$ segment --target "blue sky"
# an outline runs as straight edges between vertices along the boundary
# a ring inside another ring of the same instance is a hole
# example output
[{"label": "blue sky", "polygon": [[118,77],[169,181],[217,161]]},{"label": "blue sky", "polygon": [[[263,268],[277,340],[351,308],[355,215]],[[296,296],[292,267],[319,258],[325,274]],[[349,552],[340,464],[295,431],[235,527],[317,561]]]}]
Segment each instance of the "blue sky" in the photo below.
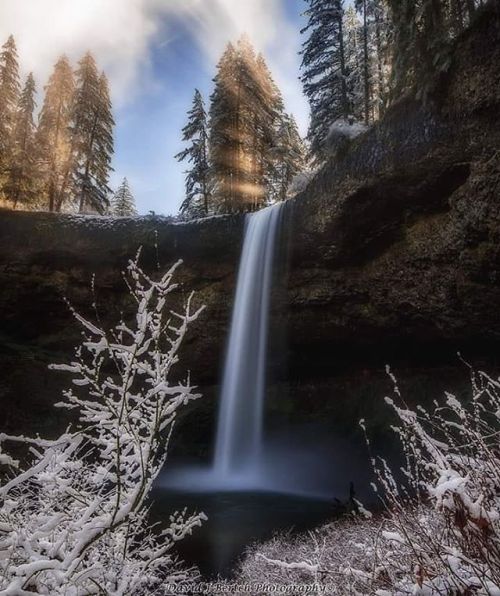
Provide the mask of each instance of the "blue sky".
[{"label": "blue sky", "polygon": [[[126,104],[117,111],[115,172],[112,179],[115,185],[124,174],[128,177],[137,199],[140,212],[175,213],[182,201],[184,189],[184,170],[187,164],[179,164],[173,156],[182,149],[181,130],[185,123],[187,111],[190,107],[195,86],[200,90],[208,102],[212,86],[212,79],[215,73],[216,58],[205,51],[181,16],[174,18],[174,23],[166,19],[163,31],[153,43],[151,52],[152,68],[155,85]],[[295,96],[299,88],[284,89],[285,98],[291,109],[295,109],[304,129],[307,118],[307,105]],[[285,18],[293,27],[300,28],[300,14],[303,7],[303,0],[286,0]],[[289,45],[288,52],[297,54],[300,42]],[[274,56],[274,43],[268,47],[270,57]],[[221,30],[221,40],[224,34]],[[287,71],[286,77],[291,76]]]},{"label": "blue sky", "polygon": [[208,100],[218,58],[227,42],[246,32],[258,50],[262,51],[283,93],[288,110],[295,113],[303,133],[307,128],[308,109],[299,81],[301,13],[305,6],[304,0],[35,0],[0,0],[0,40],[13,33],[18,44],[23,75],[32,70],[41,90],[58,55],[65,52],[74,63],[89,48],[110,79],[116,119],[116,148],[112,186],[116,186],[127,175],[135,195],[139,212],[176,213],[183,197],[184,164],[177,163],[173,156],[182,148],[181,132],[196,86]]}]

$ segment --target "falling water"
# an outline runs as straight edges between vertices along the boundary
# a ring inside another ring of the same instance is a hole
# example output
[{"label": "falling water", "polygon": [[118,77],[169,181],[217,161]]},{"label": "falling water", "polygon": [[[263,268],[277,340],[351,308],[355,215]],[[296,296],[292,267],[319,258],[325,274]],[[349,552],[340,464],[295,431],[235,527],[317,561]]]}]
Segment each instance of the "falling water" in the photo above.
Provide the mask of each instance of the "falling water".
[{"label": "falling water", "polygon": [[240,475],[248,477],[257,469],[262,442],[264,398],[265,393],[269,314],[275,252],[282,213],[282,204],[277,204],[247,216],[246,230],[240,264],[227,353],[224,370],[215,449],[214,471],[220,479],[228,481]]},{"label": "falling water", "polygon": [[[210,493],[247,492],[262,492],[300,495],[309,497],[330,499],[333,494],[340,494],[346,477],[353,478],[353,457],[347,463],[341,455],[346,449],[336,449],[329,435],[322,435],[322,430],[283,425],[272,429],[265,438],[265,454],[263,444],[263,427],[270,310],[274,266],[278,256],[278,243],[285,207],[280,203],[247,216],[243,248],[240,263],[221,391],[214,459],[211,466],[181,463],[178,467],[169,467],[162,486],[179,491]],[[329,461],[336,473],[325,475],[324,461]]]}]

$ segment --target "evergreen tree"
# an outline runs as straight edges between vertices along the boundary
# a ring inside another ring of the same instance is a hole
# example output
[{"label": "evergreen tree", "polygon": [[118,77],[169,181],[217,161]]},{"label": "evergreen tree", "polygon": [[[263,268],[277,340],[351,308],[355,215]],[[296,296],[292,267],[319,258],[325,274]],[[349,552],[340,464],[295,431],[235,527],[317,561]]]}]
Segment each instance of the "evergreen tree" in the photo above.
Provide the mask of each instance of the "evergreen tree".
[{"label": "evergreen tree", "polygon": [[393,63],[392,97],[396,98],[409,90],[424,99],[432,92],[432,86],[437,73],[446,71],[451,63],[450,52],[451,47],[450,42],[473,18],[476,7],[474,0],[388,0],[394,35],[392,51],[394,64]]},{"label": "evergreen tree", "polygon": [[364,85],[365,80],[364,75],[364,58],[363,29],[354,6],[349,6],[344,15],[344,45],[346,69],[347,77],[346,82],[351,114],[356,120],[364,120],[366,116]]},{"label": "evergreen tree", "polygon": [[237,202],[234,190],[235,167],[239,141],[236,132],[237,120],[236,116],[238,104],[236,86],[236,63],[237,57],[236,50],[233,44],[229,43],[226,48],[217,66],[217,73],[214,79],[214,90],[210,99],[210,124],[209,145],[211,176],[214,186],[214,195],[216,210],[229,212],[237,209]]},{"label": "evergreen tree", "polygon": [[62,56],[55,65],[54,70],[45,89],[45,97],[39,119],[37,134],[37,145],[42,191],[43,197],[50,211],[60,211],[62,207],[70,202],[73,190],[70,184],[64,182],[67,180],[66,172],[70,171],[72,167],[71,139],[69,133],[75,88],[72,69],[66,57]]},{"label": "evergreen tree", "polygon": [[363,102],[363,118],[366,125],[370,124],[371,108],[372,84],[371,77],[370,45],[371,37],[370,18],[373,12],[373,8],[371,0],[355,0],[355,4],[362,17],[362,24],[361,28],[362,34],[362,80]]},{"label": "evergreen tree", "polygon": [[114,128],[115,122],[113,117],[111,100],[108,80],[104,72],[102,72],[99,81],[99,91],[98,112],[97,116],[95,145],[96,147],[94,164],[96,175],[97,186],[101,195],[105,197],[110,190],[108,185],[110,173],[113,171],[112,164],[112,157],[114,153]]},{"label": "evergreen tree", "polygon": [[72,137],[72,151],[74,155],[71,174],[79,204],[79,212],[89,210],[102,213],[107,210],[109,188],[108,183],[113,151],[113,130],[114,124],[107,80],[104,74],[100,76],[93,55],[88,52],[79,63],[79,67],[76,72],[77,85],[72,117],[71,133]]},{"label": "evergreen tree", "polygon": [[121,217],[137,215],[135,200],[130,188],[127,178],[124,178],[121,184],[113,196],[111,203],[111,211],[112,215]]},{"label": "evergreen tree", "polygon": [[369,124],[383,114],[389,102],[397,100],[402,94],[411,93],[424,100],[431,94],[439,73],[446,72],[451,62],[451,40],[469,24],[482,0],[354,0],[354,4],[344,10],[343,0],[306,0],[308,23],[302,32],[309,34],[302,51],[303,85],[311,106],[311,123],[308,137],[315,157],[321,161],[324,144],[331,123],[340,118],[345,119],[353,117]]},{"label": "evergreen tree", "polygon": [[277,158],[277,200],[283,201],[288,198],[289,189],[291,184],[295,177],[306,169],[307,163],[307,150],[298,130],[297,124],[293,115],[286,114],[282,117],[278,133],[279,144]]},{"label": "evergreen tree", "polygon": [[20,90],[18,58],[14,37],[11,35],[2,47],[0,54],[0,183],[6,172],[11,146],[11,141],[15,123]]},{"label": "evergreen tree", "polygon": [[373,63],[374,73],[373,77],[374,99],[374,119],[380,118],[387,108],[389,92],[389,82],[391,69],[390,48],[390,40],[392,33],[392,29],[386,0],[370,0],[371,4],[373,23],[373,48],[374,58]]},{"label": "evergreen tree", "polygon": [[188,113],[188,122],[183,129],[183,141],[190,143],[188,147],[175,156],[177,160],[182,161],[187,159],[191,167],[186,173],[186,196],[181,206],[181,213],[191,217],[208,214],[211,202],[211,192],[210,169],[208,155],[208,119],[203,98],[200,92],[196,89],[191,110]]},{"label": "evergreen tree", "polygon": [[218,65],[214,91],[211,97],[210,115],[211,129],[209,140],[212,176],[214,183],[214,201],[218,210],[229,212],[254,210],[262,206],[269,200],[270,182],[273,173],[277,126],[280,114],[283,110],[283,102],[263,57],[257,56],[248,39],[243,36],[236,45],[228,45]]},{"label": "evergreen tree", "polygon": [[35,107],[35,98],[36,90],[34,76],[30,73],[27,78],[26,83],[19,98],[10,145],[10,149],[7,161],[7,175],[4,187],[4,193],[13,203],[15,209],[20,202],[26,205],[32,205],[35,198],[37,181],[35,143],[35,128],[33,116]]},{"label": "evergreen tree", "polygon": [[302,80],[305,94],[308,98],[311,108],[311,122],[308,136],[311,143],[311,149],[316,158],[323,159],[324,146],[330,125],[339,118],[347,119],[352,114],[352,106],[349,98],[348,85],[349,73],[347,69],[344,40],[344,15],[343,0],[306,0],[309,6],[305,13],[308,19],[308,24],[301,32],[309,35],[303,45],[302,56]]},{"label": "evergreen tree", "polygon": [[289,120],[285,112],[283,99],[280,91],[274,80],[262,54],[257,57],[257,79],[260,83],[257,87],[257,96],[258,100],[254,102],[255,111],[253,115],[254,135],[256,142],[254,153],[255,157],[255,167],[254,188],[261,189],[267,202],[273,202],[280,199],[279,193],[275,194],[283,171],[280,165],[280,150],[283,146],[280,135],[283,131],[283,127]]},{"label": "evergreen tree", "polygon": [[[355,65],[356,73],[354,80],[356,90],[355,95],[355,106],[354,113],[357,119],[362,120],[367,125],[379,118],[385,109],[387,98],[388,61],[387,52],[389,31],[387,9],[385,0],[355,0],[355,7],[361,18],[353,17],[355,24],[350,26],[356,28],[358,39],[357,60]],[[349,13],[352,9],[351,7],[345,12]]]}]

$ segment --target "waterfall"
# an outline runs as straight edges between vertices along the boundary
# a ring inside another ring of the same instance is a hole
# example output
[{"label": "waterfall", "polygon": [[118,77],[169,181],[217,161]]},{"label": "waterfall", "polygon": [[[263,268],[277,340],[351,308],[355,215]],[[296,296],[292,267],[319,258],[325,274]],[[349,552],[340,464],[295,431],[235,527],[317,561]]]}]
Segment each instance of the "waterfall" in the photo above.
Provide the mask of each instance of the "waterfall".
[{"label": "waterfall", "polygon": [[[266,391],[266,371],[269,359],[268,354],[269,323],[275,264],[279,255],[279,238],[285,207],[282,202],[247,216],[224,367],[219,405],[214,457],[210,465],[183,464],[168,471],[163,484],[170,489],[193,492],[208,492],[259,491],[330,498],[332,493],[331,485],[337,481],[335,473],[325,478],[324,461],[336,461],[337,451],[330,451],[316,434],[309,435],[309,429],[286,425],[279,428],[274,427],[265,438],[265,454],[263,432],[264,410]],[[345,462],[341,461],[335,465],[340,469]],[[342,477],[352,474],[350,468]]]},{"label": "waterfall", "polygon": [[262,444],[264,400],[265,396],[269,313],[274,261],[283,205],[279,203],[247,216],[245,235],[239,269],[222,385],[217,430],[214,463],[214,473],[223,481],[229,481],[237,475],[247,476],[257,469]]}]

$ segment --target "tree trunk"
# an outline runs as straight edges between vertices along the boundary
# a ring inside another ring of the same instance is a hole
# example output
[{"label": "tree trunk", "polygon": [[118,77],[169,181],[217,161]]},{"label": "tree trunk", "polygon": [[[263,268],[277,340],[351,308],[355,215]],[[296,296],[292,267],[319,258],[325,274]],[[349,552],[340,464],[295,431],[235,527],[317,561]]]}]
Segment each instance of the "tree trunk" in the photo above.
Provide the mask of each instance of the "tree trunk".
[{"label": "tree trunk", "polygon": [[55,135],[53,153],[51,162],[51,166],[49,190],[49,211],[54,211],[55,210],[60,211],[61,207],[62,197],[60,201],[57,195],[57,185],[55,181],[58,169],[57,160],[58,147],[61,127],[62,111],[62,101],[60,97],[59,99],[56,123]]},{"label": "tree trunk", "polygon": [[346,77],[347,78],[345,58],[345,51],[343,33],[343,10],[340,10],[338,18],[339,34],[339,54],[341,77],[341,96],[342,110],[344,118],[347,119],[350,114],[350,107],[348,97]]},{"label": "tree trunk", "polygon": [[471,21],[474,15],[475,11],[475,5],[474,0],[466,0],[467,10],[469,17],[469,21]]},{"label": "tree trunk", "polygon": [[370,120],[369,112],[370,110],[370,97],[369,62],[368,39],[368,32],[367,11],[366,0],[363,0],[363,26],[364,58],[364,92],[365,114],[365,124],[368,125]]},{"label": "tree trunk", "polygon": [[94,112],[94,120],[92,129],[89,141],[88,152],[88,156],[86,161],[85,170],[83,181],[83,185],[81,191],[80,198],[79,211],[81,214],[86,200],[85,191],[85,187],[89,177],[90,166],[92,159],[93,149],[98,118],[98,114]]},{"label": "tree trunk", "polygon": [[51,176],[49,186],[49,211],[52,212],[55,210],[55,187],[53,179],[53,172],[51,172]]},{"label": "tree trunk", "polygon": [[376,98],[377,103],[378,117],[379,117],[384,113],[386,98],[385,100],[384,82],[383,67],[382,48],[380,15],[378,2],[375,8],[375,29],[376,43],[377,65],[378,87],[378,94]]}]

